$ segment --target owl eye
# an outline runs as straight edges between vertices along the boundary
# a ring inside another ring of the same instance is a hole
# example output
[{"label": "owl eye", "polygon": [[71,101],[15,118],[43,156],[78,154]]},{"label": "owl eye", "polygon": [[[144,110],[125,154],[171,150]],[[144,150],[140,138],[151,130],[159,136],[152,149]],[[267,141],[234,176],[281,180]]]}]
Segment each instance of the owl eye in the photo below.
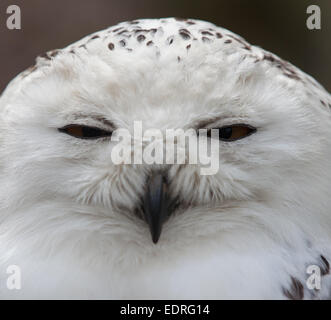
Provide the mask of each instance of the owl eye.
[{"label": "owl eye", "polygon": [[82,139],[96,139],[111,136],[112,132],[101,129],[94,127],[79,125],[73,124],[75,125],[69,125],[59,129],[58,130],[71,136]]},{"label": "owl eye", "polygon": [[[256,128],[253,127],[249,125],[241,124],[237,124],[239,125],[224,126],[226,127],[216,128],[220,131],[218,136],[221,141],[235,141],[246,137],[256,132]],[[207,136],[211,138],[211,131],[210,128],[207,132]]]}]

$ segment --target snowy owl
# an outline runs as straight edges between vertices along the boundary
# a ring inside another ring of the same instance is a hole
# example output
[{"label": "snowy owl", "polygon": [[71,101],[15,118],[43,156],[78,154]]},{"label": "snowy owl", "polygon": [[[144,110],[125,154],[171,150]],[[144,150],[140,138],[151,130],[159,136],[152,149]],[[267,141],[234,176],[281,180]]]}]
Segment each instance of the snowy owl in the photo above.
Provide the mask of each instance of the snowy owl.
[{"label": "snowy owl", "polygon": [[[18,75],[7,87],[0,99],[0,298],[16,298],[197,299],[323,299],[331,297],[330,262],[331,254],[331,98],[329,93],[312,78],[275,55],[250,44],[238,35],[208,22],[190,19],[164,18],[124,22],[88,36],[64,49],[51,51],[38,57],[35,65]],[[143,129],[156,128],[162,131],[170,128],[219,129],[219,169],[214,175],[200,175],[198,164],[113,164],[109,155],[116,142],[111,140],[113,131],[122,128],[132,131],[134,121],[141,121]],[[19,270],[20,286],[13,288],[7,284],[14,275],[10,270]]]}]

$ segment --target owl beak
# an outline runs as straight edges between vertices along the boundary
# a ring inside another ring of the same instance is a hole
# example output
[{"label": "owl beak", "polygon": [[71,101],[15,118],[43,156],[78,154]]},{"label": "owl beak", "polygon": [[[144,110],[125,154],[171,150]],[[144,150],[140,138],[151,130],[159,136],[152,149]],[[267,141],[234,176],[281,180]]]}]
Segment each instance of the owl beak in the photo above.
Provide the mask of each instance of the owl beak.
[{"label": "owl beak", "polygon": [[152,238],[152,241],[156,244],[160,237],[163,223],[164,223],[169,215],[169,206],[168,185],[166,179],[162,173],[154,173],[149,176],[147,183],[147,189],[143,199],[143,204],[144,220],[148,223]]}]

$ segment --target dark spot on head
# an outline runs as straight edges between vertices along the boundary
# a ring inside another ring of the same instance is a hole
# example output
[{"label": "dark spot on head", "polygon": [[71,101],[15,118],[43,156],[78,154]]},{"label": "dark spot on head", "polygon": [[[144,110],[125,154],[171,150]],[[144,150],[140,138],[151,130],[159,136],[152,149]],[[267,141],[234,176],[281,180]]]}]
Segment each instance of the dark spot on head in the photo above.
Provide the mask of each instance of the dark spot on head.
[{"label": "dark spot on head", "polygon": [[145,36],[141,34],[142,35],[138,35],[137,40],[139,42],[141,42],[145,40],[147,38]]},{"label": "dark spot on head", "polygon": [[43,58],[48,60],[52,60],[51,59],[48,55],[47,53],[42,53],[44,54],[41,54],[37,57]]},{"label": "dark spot on head", "polygon": [[177,61],[180,62],[181,61],[181,57],[179,56],[177,56]]},{"label": "dark spot on head", "polygon": [[99,38],[101,37],[98,35],[96,35],[91,38],[89,39],[92,40]]},{"label": "dark spot on head", "polygon": [[278,68],[282,70],[284,75],[288,77],[296,80],[300,80],[300,78],[293,68],[290,63],[270,54],[264,54],[263,59],[270,62]]},{"label": "dark spot on head", "polygon": [[227,40],[223,42],[226,44],[232,43],[232,40]]},{"label": "dark spot on head", "polygon": [[243,40],[238,37],[232,35],[228,35],[228,37],[230,37],[241,44],[242,44],[244,49],[249,50],[251,49],[249,44],[247,43]]},{"label": "dark spot on head", "polygon": [[203,42],[210,42],[211,41],[210,38],[204,36],[204,37],[201,38]]},{"label": "dark spot on head", "polygon": [[131,24],[139,24],[139,21],[135,20],[133,21],[128,22]]},{"label": "dark spot on head", "polygon": [[126,33],[129,31],[125,29],[117,33],[117,35],[122,35],[120,34]]},{"label": "dark spot on head", "polygon": [[108,45],[108,48],[111,50],[113,50],[115,46],[114,45],[114,44],[110,42]]},{"label": "dark spot on head", "polygon": [[284,72],[283,74],[289,78],[297,80],[300,80],[300,77],[297,75],[293,73]]},{"label": "dark spot on head", "polygon": [[129,52],[132,52],[134,50],[131,48],[127,48],[128,53]]},{"label": "dark spot on head", "polygon": [[293,277],[291,277],[291,284],[290,289],[284,289],[283,287],[283,292],[286,297],[292,300],[302,300],[304,297],[304,289],[302,283],[297,279]]},{"label": "dark spot on head", "polygon": [[188,51],[191,47],[191,44],[190,44],[186,46],[186,48]]},{"label": "dark spot on head", "polygon": [[155,28],[153,28],[149,30],[152,34],[153,36],[157,31],[157,29]]},{"label": "dark spot on head", "polygon": [[211,32],[207,31],[201,31],[201,34],[206,35],[213,36],[213,34]]},{"label": "dark spot on head", "polygon": [[189,25],[194,25],[196,23],[193,21],[187,21],[185,22]]},{"label": "dark spot on head", "polygon": [[216,35],[217,38],[222,38],[223,37],[221,33],[219,32],[217,32]]},{"label": "dark spot on head", "polygon": [[326,103],[322,100],[320,100],[320,101],[323,106],[326,106]]},{"label": "dark spot on head", "polygon": [[83,48],[86,49],[86,45],[84,44],[83,44],[79,46],[79,48]]},{"label": "dark spot on head", "polygon": [[75,54],[75,51],[73,49],[69,51],[71,54]]},{"label": "dark spot on head", "polygon": [[326,275],[330,273],[330,265],[327,259],[322,255],[320,257],[322,261],[323,265],[321,267],[321,274],[322,276]]},{"label": "dark spot on head", "polygon": [[143,29],[136,29],[134,30],[135,34],[142,32],[145,33],[147,33],[151,30]]},{"label": "dark spot on head", "polygon": [[58,55],[59,51],[60,50],[52,50],[54,51],[50,51],[49,54],[51,57],[54,57]]},{"label": "dark spot on head", "polygon": [[147,42],[146,45],[149,46],[153,45],[153,40],[152,42],[151,40]]},{"label": "dark spot on head", "polygon": [[183,32],[184,32],[190,35],[190,31],[184,28],[183,28],[178,31]]},{"label": "dark spot on head", "polygon": [[174,40],[174,38],[175,37],[171,36],[167,38],[167,41],[170,46],[173,42]]},{"label": "dark spot on head", "polygon": [[113,32],[116,32],[124,28],[122,27],[120,27],[115,29],[114,28]]},{"label": "dark spot on head", "polygon": [[184,29],[180,29],[179,31],[179,35],[185,40],[191,39],[190,38],[190,34],[188,30]]},{"label": "dark spot on head", "polygon": [[275,59],[272,55],[266,54],[265,53],[263,59],[268,61],[273,62],[275,61]]},{"label": "dark spot on head", "polygon": [[126,41],[123,39],[119,41],[119,44],[123,47],[127,46],[126,45]]},{"label": "dark spot on head", "polygon": [[242,61],[246,60],[247,56],[248,55],[244,55],[242,59],[240,60]]}]

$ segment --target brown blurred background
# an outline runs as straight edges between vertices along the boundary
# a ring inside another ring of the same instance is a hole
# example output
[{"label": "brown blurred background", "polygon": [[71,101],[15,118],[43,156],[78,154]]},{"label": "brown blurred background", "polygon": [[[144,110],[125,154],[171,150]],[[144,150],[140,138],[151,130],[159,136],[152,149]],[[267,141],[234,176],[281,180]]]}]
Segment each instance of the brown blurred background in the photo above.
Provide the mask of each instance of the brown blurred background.
[{"label": "brown blurred background", "polygon": [[[4,89],[7,83],[18,73],[33,64],[35,56],[54,48],[61,48],[86,35],[122,21],[140,18],[153,18],[174,16],[179,17],[187,17],[208,20],[241,35],[250,42],[273,52],[296,65],[315,78],[331,92],[331,0],[205,0],[201,1],[193,0],[90,0],[0,0],[0,93]],[[309,31],[306,26],[306,7],[313,4],[319,5],[322,13],[322,30]],[[22,17],[22,30],[8,30],[6,26],[7,15],[6,10],[8,6],[13,4],[20,5]]]}]

